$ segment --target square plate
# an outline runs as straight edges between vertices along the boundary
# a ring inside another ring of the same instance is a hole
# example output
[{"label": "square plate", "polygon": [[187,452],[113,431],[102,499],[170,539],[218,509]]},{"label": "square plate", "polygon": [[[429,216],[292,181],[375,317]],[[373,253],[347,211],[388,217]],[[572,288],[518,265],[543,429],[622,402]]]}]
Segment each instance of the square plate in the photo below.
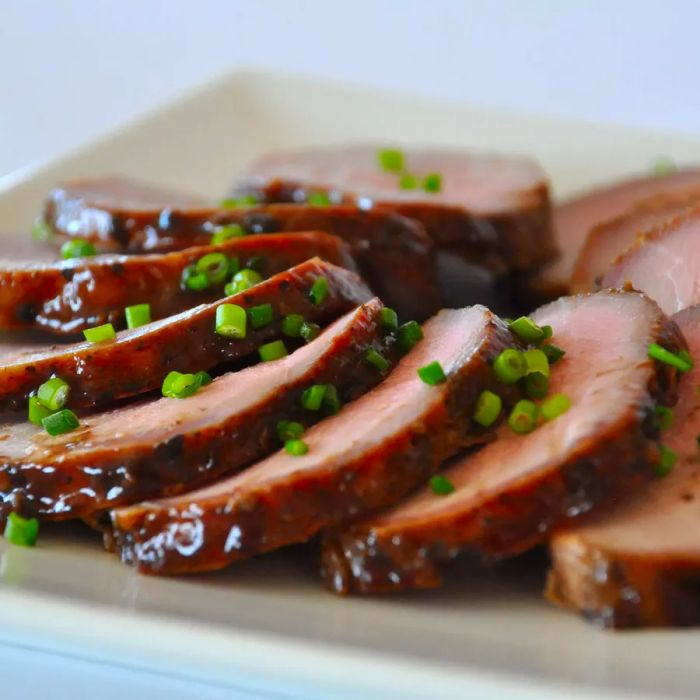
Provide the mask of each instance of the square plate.
[{"label": "square plate", "polygon": [[[37,549],[14,548],[0,542],[0,642],[158,671],[261,693],[266,697],[315,699],[432,698],[566,698],[698,697],[697,652],[700,634],[689,630],[607,634],[545,604],[540,596],[542,564],[533,557],[485,570],[473,562],[460,562],[443,590],[388,598],[336,598],[321,589],[307,550],[294,548],[239,565],[221,574],[168,580],[139,576],[102,550],[97,538],[70,523],[43,533]],[[700,140],[655,132],[522,115],[259,71],[246,71],[233,74],[57,162],[0,179],[0,227],[6,231],[27,231],[50,187],[65,178],[120,172],[210,195],[223,193],[237,171],[262,152],[280,148],[354,140],[431,143],[534,154],[550,173],[557,195],[646,166],[659,153],[683,160],[700,160]]]}]

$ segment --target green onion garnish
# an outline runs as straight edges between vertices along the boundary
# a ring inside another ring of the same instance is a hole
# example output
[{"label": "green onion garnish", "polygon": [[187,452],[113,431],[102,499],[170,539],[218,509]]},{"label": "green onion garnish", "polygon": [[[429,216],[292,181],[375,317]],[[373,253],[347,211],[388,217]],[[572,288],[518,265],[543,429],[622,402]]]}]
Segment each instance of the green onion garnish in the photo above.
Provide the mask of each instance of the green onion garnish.
[{"label": "green onion garnish", "polygon": [[392,364],[381,354],[373,348],[368,348],[365,354],[365,360],[376,368],[379,372],[384,373],[388,371]]},{"label": "green onion garnish", "polygon": [[403,190],[412,190],[418,188],[418,178],[414,175],[409,173],[405,173],[400,176],[399,181],[399,188]]},{"label": "green onion garnish", "polygon": [[[229,295],[242,292],[258,284],[263,281],[263,277],[256,271],[249,268],[244,268],[234,275],[230,284],[226,286],[225,294]],[[232,289],[235,291],[230,291]]]},{"label": "green onion garnish", "polygon": [[309,192],[306,199],[307,204],[314,206],[330,206],[332,202],[328,194],[324,192]]},{"label": "green onion garnish", "polygon": [[527,373],[527,364],[523,353],[513,348],[509,348],[501,352],[496,358],[493,363],[493,371],[498,380],[505,384],[515,384]]},{"label": "green onion garnish", "polygon": [[399,349],[403,354],[407,354],[419,341],[423,339],[423,332],[421,326],[415,321],[410,321],[400,326],[397,333],[398,345]]},{"label": "green onion garnish", "polygon": [[228,272],[227,274],[232,278],[235,274],[239,272],[241,268],[239,258],[235,256],[229,258]]},{"label": "green onion garnish", "polygon": [[304,321],[300,329],[300,336],[307,343],[308,343],[315,339],[320,334],[321,330],[319,325],[315,323]]},{"label": "green onion garnish", "polygon": [[213,252],[205,255],[197,261],[195,268],[196,272],[205,274],[208,282],[208,286],[222,284],[228,275],[229,263],[227,256],[223,253],[219,252]]},{"label": "green onion garnish", "polygon": [[285,451],[289,454],[293,456],[302,456],[306,454],[309,449],[308,444],[302,440],[298,439],[294,439],[292,440],[288,440],[285,444]]},{"label": "green onion garnish", "polygon": [[668,156],[658,156],[651,162],[651,171],[654,176],[662,176],[667,175],[676,171],[678,167],[674,160]]},{"label": "green onion garnish", "polygon": [[550,365],[552,365],[565,356],[566,352],[559,347],[553,344],[546,344],[541,346],[541,350],[544,352],[548,359]]},{"label": "green onion garnish", "polygon": [[205,371],[198,371],[195,375],[195,377],[199,383],[201,388],[208,385],[211,384],[213,380],[211,376]]},{"label": "green onion garnish", "polygon": [[488,390],[483,390],[479,396],[477,402],[473,416],[474,421],[480,425],[487,428],[494,424],[501,412],[502,408],[502,401],[500,396]]},{"label": "green onion garnish", "polygon": [[317,277],[313,283],[310,291],[309,296],[314,305],[320,305],[327,297],[329,292],[328,287],[328,283],[325,277]]},{"label": "green onion garnish", "polygon": [[541,328],[544,334],[544,340],[552,339],[553,335],[553,327],[550,325],[543,325],[545,326],[541,326]]},{"label": "green onion garnish", "polygon": [[39,521],[35,518],[31,518],[27,519],[13,512],[8,515],[4,530],[4,536],[7,541],[14,545],[31,547],[35,546],[37,540],[39,528]]},{"label": "green onion garnish", "polygon": [[665,477],[672,471],[678,461],[678,457],[677,453],[663,445],[659,445],[660,459],[654,470],[654,474],[659,477]]},{"label": "green onion garnish", "polygon": [[454,492],[455,488],[451,481],[443,475],[434,475],[430,478],[429,483],[430,487],[434,494],[444,496]]},{"label": "green onion garnish", "polygon": [[524,434],[532,432],[535,428],[537,424],[538,413],[539,409],[533,402],[524,399],[517,402],[512,410],[508,419],[508,425],[513,431],[519,434]]},{"label": "green onion garnish", "polygon": [[447,378],[441,365],[438,361],[433,361],[427,365],[418,369],[417,373],[420,379],[425,383],[429,385],[434,386],[445,382]]},{"label": "green onion garnish", "polygon": [[436,173],[431,173],[426,176],[423,182],[423,188],[426,192],[431,193],[437,193],[441,191],[442,187],[442,178],[440,174]]},{"label": "green onion garnish", "polygon": [[549,377],[539,372],[533,372],[527,374],[524,380],[524,386],[526,394],[531,398],[541,399],[545,397],[549,390]]},{"label": "green onion garnish", "polygon": [[217,227],[212,235],[211,242],[212,245],[219,245],[231,239],[243,237],[246,235],[246,231],[238,224],[233,223]]},{"label": "green onion garnish", "polygon": [[208,288],[209,284],[208,278],[206,274],[202,272],[198,272],[195,265],[191,265],[183,269],[181,280],[181,288],[193,291],[202,291]]},{"label": "green onion garnish", "polygon": [[42,424],[42,420],[53,413],[55,412],[43,405],[36,395],[31,395],[28,400],[28,420],[34,424],[41,426]]},{"label": "green onion garnish", "polygon": [[545,330],[534,322],[528,316],[522,316],[509,323],[510,330],[514,333],[524,342],[530,344],[538,344],[544,340],[546,336]]},{"label": "green onion garnish", "polygon": [[328,384],[326,388],[322,403],[322,407],[327,414],[333,415],[339,412],[342,406],[338,393],[334,385]]},{"label": "green onion garnish", "polygon": [[125,308],[125,316],[128,329],[132,329],[143,326],[151,322],[151,313],[150,306],[147,302],[142,304],[134,305]]},{"label": "green onion garnish", "polygon": [[263,255],[255,255],[250,258],[246,263],[246,267],[262,274],[268,264],[268,258]]},{"label": "green onion garnish", "polygon": [[80,424],[76,415],[70,409],[63,409],[42,419],[42,425],[48,434],[52,436],[56,436],[67,433],[77,428]]},{"label": "green onion garnish", "polygon": [[246,207],[255,205],[259,203],[257,196],[251,194],[250,194],[235,198],[225,198],[219,202],[219,207],[225,209]]},{"label": "green onion garnish", "polygon": [[171,371],[165,378],[162,385],[162,393],[164,397],[182,399],[186,398],[195,394],[202,385],[203,373],[194,374],[190,373],[184,374],[177,371]]},{"label": "green onion garnish", "polygon": [[670,428],[673,423],[674,418],[674,414],[673,410],[665,406],[658,405],[654,407],[655,423],[659,430],[666,430]]},{"label": "green onion garnish", "polygon": [[389,330],[394,331],[398,329],[398,316],[395,310],[391,308],[387,307],[382,307],[380,314],[382,325],[385,328]]},{"label": "green onion garnish", "polygon": [[248,309],[248,315],[253,328],[258,329],[271,324],[273,320],[273,310],[271,304],[268,303],[252,307]]},{"label": "green onion garnish", "polygon": [[94,256],[96,252],[94,245],[88,241],[77,238],[64,243],[61,248],[61,254],[64,259],[80,258],[85,257]]},{"label": "green onion garnish", "polygon": [[242,307],[238,305],[227,303],[217,306],[215,321],[215,330],[217,334],[229,338],[245,339],[247,334],[247,317],[246,310]]},{"label": "green onion garnish", "polygon": [[304,323],[304,317],[299,314],[289,314],[284,317],[281,326],[282,333],[289,337],[301,337],[301,330]]},{"label": "green onion garnish", "polygon": [[677,369],[681,372],[689,372],[693,367],[692,358],[671,352],[656,343],[651,343],[648,348],[648,354],[649,358],[656,360],[669,365]]},{"label": "green onion garnish", "polygon": [[304,427],[300,422],[282,420],[277,423],[277,433],[280,439],[284,442],[290,440],[299,439],[305,431]]},{"label": "green onion garnish", "polygon": [[378,163],[381,169],[388,172],[398,173],[404,169],[405,158],[403,152],[397,149],[382,149],[377,152],[377,157]]},{"label": "green onion garnish", "polygon": [[282,340],[277,340],[263,345],[258,348],[258,352],[262,362],[268,362],[278,360],[288,355],[287,348]]},{"label": "green onion garnish", "polygon": [[571,402],[568,396],[564,394],[555,394],[544,401],[541,406],[541,412],[542,418],[546,421],[550,421],[555,419],[567,412],[571,406]]},{"label": "green onion garnish", "polygon": [[302,406],[307,410],[316,411],[320,409],[326,393],[326,385],[313,385],[305,389],[302,394],[301,401]]},{"label": "green onion garnish", "polygon": [[53,377],[39,386],[36,396],[40,403],[53,412],[63,408],[67,402],[70,392],[70,388],[69,384],[59,377]]},{"label": "green onion garnish", "polygon": [[107,323],[100,326],[84,330],[83,335],[87,341],[94,344],[116,339],[116,333],[112,323]]},{"label": "green onion garnish", "polygon": [[523,352],[523,356],[525,359],[527,369],[526,370],[526,374],[538,373],[544,375],[545,377],[549,377],[550,371],[549,361],[545,353],[540,349],[534,349]]},{"label": "green onion garnish", "polygon": [[37,217],[34,221],[32,228],[31,235],[33,239],[38,242],[45,242],[50,241],[53,237],[53,233],[46,221],[43,217]]}]

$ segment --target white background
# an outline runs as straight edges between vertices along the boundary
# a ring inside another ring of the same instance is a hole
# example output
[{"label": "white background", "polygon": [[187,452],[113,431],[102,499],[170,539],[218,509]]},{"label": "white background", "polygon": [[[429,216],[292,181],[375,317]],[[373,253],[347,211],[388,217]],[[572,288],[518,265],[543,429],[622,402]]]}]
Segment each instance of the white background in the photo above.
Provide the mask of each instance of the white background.
[{"label": "white background", "polygon": [[[523,110],[700,133],[700,31],[700,3],[692,0],[453,0],[356,0],[347,2],[299,0],[159,0],[108,2],[104,0],[0,0],[0,176],[17,168],[55,156],[104,133],[128,119],[238,65],[256,65],[310,73],[431,95]],[[215,689],[16,650],[1,649],[0,660],[4,695],[20,699],[117,697],[187,699],[224,697]]]}]

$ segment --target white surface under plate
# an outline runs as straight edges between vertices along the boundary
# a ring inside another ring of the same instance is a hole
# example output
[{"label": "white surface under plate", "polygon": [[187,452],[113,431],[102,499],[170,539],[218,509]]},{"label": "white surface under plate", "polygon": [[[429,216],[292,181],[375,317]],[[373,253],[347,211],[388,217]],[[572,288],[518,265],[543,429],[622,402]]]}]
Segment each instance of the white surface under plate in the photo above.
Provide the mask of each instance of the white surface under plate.
[{"label": "white surface under plate", "polygon": [[[541,599],[543,563],[532,558],[487,570],[468,560],[456,567],[445,590],[387,598],[336,598],[320,588],[311,552],[299,547],[236,566],[224,573],[185,579],[164,580],[139,576],[102,550],[97,537],[75,525],[45,527],[38,547],[32,550],[0,545],[0,642],[167,673],[274,698],[359,700],[379,698],[431,699],[558,698],[698,697],[700,632],[688,631],[605,633],[571,615],[552,608]],[[530,153],[542,160],[559,194],[620,173],[645,168],[657,153],[683,160],[700,160],[700,141],[667,134],[525,116],[255,71],[232,75],[68,157],[35,170],[17,173],[0,181],[0,230],[27,230],[48,188],[66,177],[120,172],[213,195],[223,193],[236,172],[259,153],[283,147],[361,139],[444,144]]]}]

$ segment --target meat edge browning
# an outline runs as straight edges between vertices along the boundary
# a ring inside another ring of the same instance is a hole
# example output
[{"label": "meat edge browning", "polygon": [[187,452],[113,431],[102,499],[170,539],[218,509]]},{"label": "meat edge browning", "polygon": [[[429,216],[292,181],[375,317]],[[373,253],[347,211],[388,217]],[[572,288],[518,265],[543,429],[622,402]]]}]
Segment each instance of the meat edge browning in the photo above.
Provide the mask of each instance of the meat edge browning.
[{"label": "meat edge browning", "polygon": [[[217,509],[213,522],[206,524],[206,514],[176,508],[164,509],[135,508],[111,511],[117,544],[123,561],[136,565],[141,572],[159,574],[175,574],[219,569],[238,560],[286,545],[307,540],[321,528],[350,519],[373,509],[393,504],[437,469],[441,462],[460,448],[484,439],[489,434],[472,422],[472,414],[477,397],[485,389],[495,390],[497,384],[490,366],[491,360],[514,341],[506,325],[490,313],[488,328],[492,337],[478,350],[479,365],[469,372],[462,370],[448,388],[447,397],[428,415],[406,427],[399,436],[384,444],[370,455],[363,455],[339,473],[329,473],[328,478],[310,479],[284,491],[287,500],[281,501],[262,488],[237,503],[224,502]],[[183,545],[176,537],[190,538],[196,532],[200,542],[195,550]],[[226,546],[233,527],[240,533],[236,549]],[[506,393],[506,402],[515,398]],[[235,513],[235,518],[219,517]]]},{"label": "meat edge browning", "polygon": [[[409,534],[394,542],[390,533],[384,537],[376,531],[360,527],[329,531],[324,537],[322,548],[321,573],[326,586],[337,593],[385,593],[406,589],[436,588],[443,583],[443,567],[461,551],[472,549],[490,558],[518,554],[542,542],[552,529],[614,498],[634,484],[643,484],[652,477],[652,467],[658,460],[659,452],[655,442],[659,433],[648,413],[627,415],[610,428],[604,442],[583,444],[563,468],[554,471],[546,482],[520,484],[507,496],[492,498],[472,513],[451,519],[442,540],[426,542]],[[656,404],[673,405],[676,400],[677,371],[667,365],[654,361],[655,371],[649,382],[650,409]],[[661,325],[656,334],[658,342],[675,351],[688,348],[678,327],[669,317],[660,315]]]}]

